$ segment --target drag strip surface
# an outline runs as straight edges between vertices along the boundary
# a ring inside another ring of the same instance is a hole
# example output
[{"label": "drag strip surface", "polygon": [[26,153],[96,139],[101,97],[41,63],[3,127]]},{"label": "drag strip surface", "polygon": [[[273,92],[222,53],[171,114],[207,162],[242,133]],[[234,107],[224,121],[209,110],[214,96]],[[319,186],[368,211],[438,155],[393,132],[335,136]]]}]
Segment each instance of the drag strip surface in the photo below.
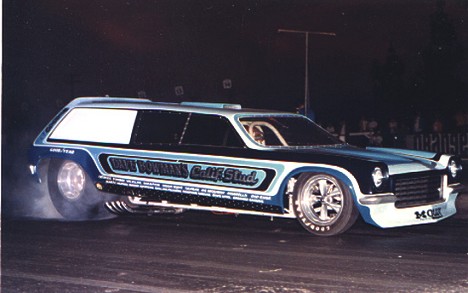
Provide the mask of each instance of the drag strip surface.
[{"label": "drag strip surface", "polygon": [[468,221],[466,205],[467,200],[462,198],[458,215],[436,224],[382,230],[360,222],[344,235],[326,238],[310,235],[294,220],[274,219],[258,217],[226,215],[220,216],[209,213],[189,212],[180,215],[123,217],[98,222],[66,222],[54,220],[6,219],[2,220],[2,292],[244,292],[347,292],[351,291],[362,292],[391,291],[395,292],[422,291],[468,291]]}]

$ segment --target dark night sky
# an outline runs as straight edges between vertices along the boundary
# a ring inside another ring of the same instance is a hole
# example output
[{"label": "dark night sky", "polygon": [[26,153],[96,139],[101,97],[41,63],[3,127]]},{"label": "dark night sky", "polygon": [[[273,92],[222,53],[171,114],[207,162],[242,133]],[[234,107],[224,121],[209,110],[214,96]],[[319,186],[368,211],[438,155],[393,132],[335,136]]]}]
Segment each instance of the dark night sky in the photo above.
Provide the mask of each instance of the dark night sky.
[{"label": "dark night sky", "polygon": [[[244,106],[292,111],[304,98],[304,38],[299,35],[277,33],[278,28],[335,32],[337,37],[314,36],[310,41],[310,76],[311,104],[320,122],[347,119],[349,125],[356,125],[360,115],[377,115],[377,119],[391,112],[385,108],[373,89],[372,64],[385,62],[391,43],[406,68],[403,78],[408,82],[417,71],[422,51],[431,41],[430,17],[436,10],[436,0],[359,0],[281,1],[173,0],[161,1],[139,0],[3,0],[2,123],[2,194],[10,194],[13,201],[20,194],[27,196],[37,193],[37,189],[27,187],[27,151],[34,138],[64,104],[77,96],[109,95],[114,96],[137,96],[138,91],[144,90],[150,98],[156,101],[174,101],[187,100],[240,103]],[[461,46],[468,52],[468,0],[447,0],[445,7]],[[468,63],[466,59],[458,64],[460,75],[465,86],[457,98],[449,90],[442,89],[439,103],[447,103],[450,109],[467,109]],[[389,100],[397,111],[404,108],[405,100]],[[173,87],[183,85],[185,92],[184,97],[176,97]],[[222,80],[226,78],[232,79],[232,90],[223,90]],[[2,206],[12,207],[11,203],[5,201]],[[431,113],[441,113],[438,108]]]},{"label": "dark night sky", "polygon": [[[341,115],[347,111],[359,111],[359,105],[375,103],[370,73],[373,60],[384,62],[391,43],[406,66],[405,75],[411,75],[417,68],[418,53],[430,40],[429,20],[436,7],[436,1],[420,0],[411,1],[403,0],[383,1],[379,0],[297,1],[236,1],[216,0],[188,1],[52,0],[3,0],[3,100],[4,120],[8,119],[11,109],[22,109],[24,116],[33,111],[48,112],[44,119],[36,121],[26,119],[26,123],[45,123],[58,109],[61,104],[69,101],[74,96],[97,95],[134,96],[143,89],[152,100],[169,101],[190,100],[236,102],[250,107],[273,108],[292,111],[303,99],[304,57],[304,38],[299,35],[277,33],[278,28],[335,32],[337,37],[313,36],[310,40],[310,83],[312,104],[318,116]],[[468,49],[468,2],[462,0],[446,1],[445,11],[453,22],[459,41]],[[233,89],[226,92],[222,87],[222,81],[225,77],[233,80]],[[173,88],[178,85],[184,86],[185,97],[176,97]],[[464,60],[462,72],[467,85],[468,63]]]}]

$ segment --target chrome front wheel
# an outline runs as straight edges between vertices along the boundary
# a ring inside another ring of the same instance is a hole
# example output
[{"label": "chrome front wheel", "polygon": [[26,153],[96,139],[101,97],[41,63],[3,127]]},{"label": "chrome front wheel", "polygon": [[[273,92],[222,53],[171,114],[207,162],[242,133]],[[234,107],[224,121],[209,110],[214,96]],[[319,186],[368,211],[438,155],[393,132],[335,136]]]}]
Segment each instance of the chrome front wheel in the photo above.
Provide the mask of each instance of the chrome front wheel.
[{"label": "chrome front wheel", "polygon": [[336,179],[327,175],[319,175],[313,177],[306,181],[302,191],[299,195],[299,199],[300,207],[306,217],[314,220],[314,222],[326,225],[331,225],[338,219],[343,209],[343,192],[339,184]]},{"label": "chrome front wheel", "polygon": [[304,173],[299,177],[295,187],[294,198],[294,211],[301,224],[310,232],[317,235],[328,236],[342,233],[351,227],[357,219],[358,212],[355,206],[351,195],[347,188],[336,178],[327,174],[318,174]]}]

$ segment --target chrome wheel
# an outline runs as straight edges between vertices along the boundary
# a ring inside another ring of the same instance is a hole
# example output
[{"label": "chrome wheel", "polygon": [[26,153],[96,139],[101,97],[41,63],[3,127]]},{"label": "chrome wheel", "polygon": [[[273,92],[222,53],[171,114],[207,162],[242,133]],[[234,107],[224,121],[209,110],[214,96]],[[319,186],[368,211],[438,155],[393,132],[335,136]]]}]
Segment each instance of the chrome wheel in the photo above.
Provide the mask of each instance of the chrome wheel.
[{"label": "chrome wheel", "polygon": [[47,181],[50,198],[57,211],[66,219],[71,220],[89,220],[109,218],[111,214],[105,207],[104,203],[111,198],[115,200],[116,196],[111,196],[99,191],[93,183],[93,181],[82,166],[74,161],[55,159],[51,159],[49,163]]},{"label": "chrome wheel", "polygon": [[75,200],[79,198],[82,194],[85,187],[86,180],[84,171],[79,165],[75,163],[70,161],[66,161],[60,168],[57,175],[57,184],[60,192],[63,196],[69,200]]},{"label": "chrome wheel", "polygon": [[305,183],[301,192],[298,196],[299,206],[304,216],[316,224],[323,225],[332,225],[340,216],[343,209],[343,191],[340,185],[335,178],[327,175],[317,175],[309,178]]}]

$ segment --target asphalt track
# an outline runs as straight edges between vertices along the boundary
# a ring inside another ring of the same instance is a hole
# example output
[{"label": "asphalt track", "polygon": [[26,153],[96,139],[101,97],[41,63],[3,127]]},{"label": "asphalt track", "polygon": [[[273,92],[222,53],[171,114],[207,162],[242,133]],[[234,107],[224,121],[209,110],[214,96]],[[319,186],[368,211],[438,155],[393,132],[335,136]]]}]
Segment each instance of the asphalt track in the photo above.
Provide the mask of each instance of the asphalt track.
[{"label": "asphalt track", "polygon": [[383,230],[360,222],[345,234],[335,237],[324,238],[310,235],[294,220],[276,219],[272,222],[269,218],[192,212],[177,215],[122,217],[96,222],[66,222],[58,220],[42,220],[23,218],[7,218],[2,221],[2,248],[1,292],[197,292],[460,292],[468,292],[468,193],[464,192],[458,199],[458,215],[439,223]]}]

